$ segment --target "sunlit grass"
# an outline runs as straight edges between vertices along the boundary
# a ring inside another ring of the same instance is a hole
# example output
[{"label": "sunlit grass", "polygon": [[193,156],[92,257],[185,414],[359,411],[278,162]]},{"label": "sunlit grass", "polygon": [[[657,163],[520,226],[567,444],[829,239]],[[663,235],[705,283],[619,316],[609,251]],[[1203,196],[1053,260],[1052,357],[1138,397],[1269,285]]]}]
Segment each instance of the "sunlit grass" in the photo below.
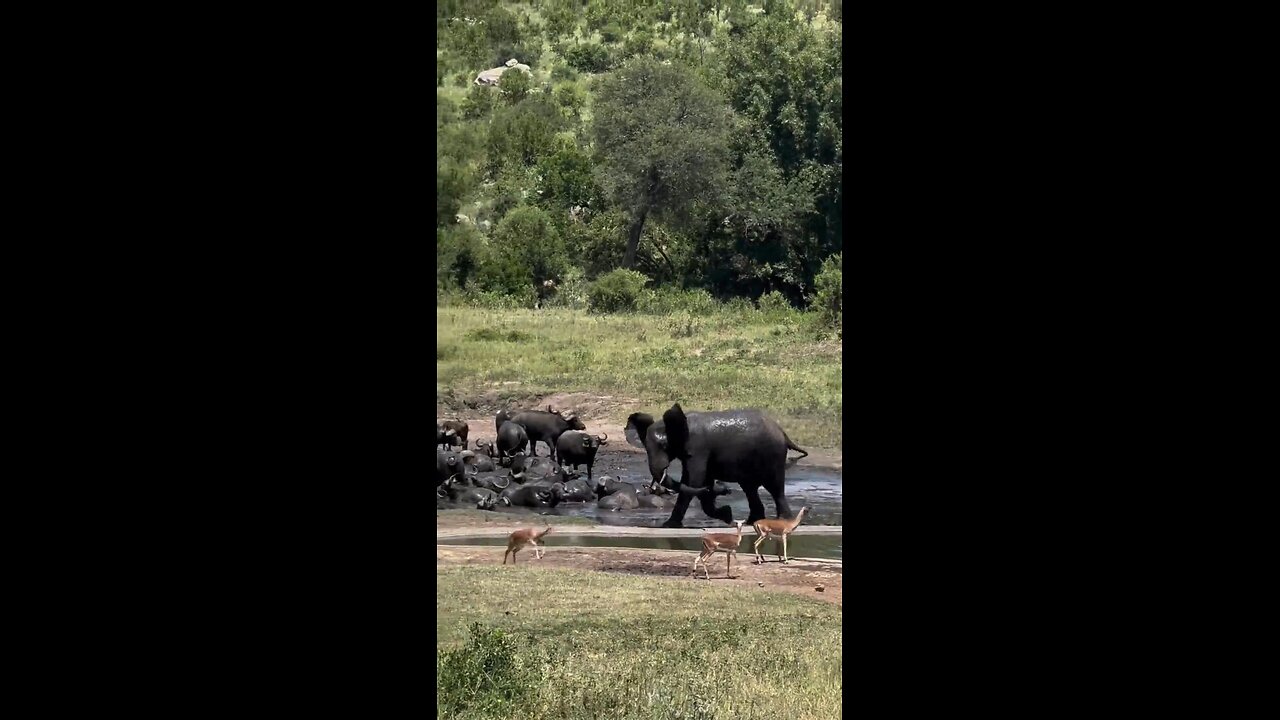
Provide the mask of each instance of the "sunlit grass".
[{"label": "sunlit grass", "polygon": [[495,390],[513,397],[562,392],[581,392],[618,395],[640,399],[638,405],[622,407],[609,420],[622,424],[630,412],[641,411],[660,414],[677,401],[687,410],[719,410],[754,406],[770,413],[800,446],[839,447],[841,442],[842,381],[841,376],[842,347],[840,341],[816,341],[792,315],[722,311],[704,315],[590,315],[580,310],[488,310],[470,307],[437,307],[437,401],[464,399]]},{"label": "sunlit grass", "polygon": [[[493,565],[437,568],[437,650],[447,652],[465,643],[472,622],[501,631],[507,642],[478,644],[500,676],[473,693],[462,690],[465,655],[437,656],[437,685],[454,689],[437,698],[438,717],[637,718],[734,718],[840,718],[842,678],[841,610],[834,605],[793,595],[652,578],[497,563]],[[487,696],[503,686],[516,698],[500,711],[502,699]]]}]

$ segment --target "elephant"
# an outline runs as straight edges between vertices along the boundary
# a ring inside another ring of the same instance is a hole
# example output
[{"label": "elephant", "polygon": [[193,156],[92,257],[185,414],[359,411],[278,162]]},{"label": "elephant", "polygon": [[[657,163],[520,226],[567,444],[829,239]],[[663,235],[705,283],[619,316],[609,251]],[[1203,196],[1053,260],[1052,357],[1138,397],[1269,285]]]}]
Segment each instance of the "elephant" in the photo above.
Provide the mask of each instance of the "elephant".
[{"label": "elephant", "polygon": [[558,439],[556,445],[560,462],[566,466],[576,469],[578,465],[585,464],[587,468],[587,477],[591,480],[593,465],[600,446],[607,445],[607,434],[597,436],[574,430],[563,432]]},{"label": "elephant", "polygon": [[693,497],[697,496],[705,514],[729,524],[734,523],[730,506],[715,506],[714,493],[698,492],[717,481],[739,483],[747,496],[750,509],[748,525],[766,517],[758,492],[762,486],[772,495],[779,517],[790,519],[792,514],[785,495],[785,467],[787,450],[795,447],[779,425],[760,411],[752,409],[685,413],[677,402],[657,422],[647,413],[633,413],[626,422],[627,442],[645,449],[654,484],[663,482],[672,460],[681,460],[684,480],[675,507],[663,527],[683,527],[682,520]]},{"label": "elephant", "polygon": [[507,504],[515,506],[536,507],[554,507],[559,501],[556,493],[550,486],[541,486],[535,484],[509,487],[500,494],[500,499],[505,499]]},{"label": "elephant", "polygon": [[512,421],[506,421],[499,430],[496,442],[500,458],[508,456],[517,452],[523,452],[530,443],[528,434],[523,426]]},{"label": "elephant", "polygon": [[554,460],[557,456],[556,442],[563,433],[569,430],[586,430],[582,420],[572,413],[566,416],[557,411],[523,411],[513,415],[509,421],[522,425],[528,436],[531,455],[536,455],[537,443],[544,442],[549,447],[550,455]]}]

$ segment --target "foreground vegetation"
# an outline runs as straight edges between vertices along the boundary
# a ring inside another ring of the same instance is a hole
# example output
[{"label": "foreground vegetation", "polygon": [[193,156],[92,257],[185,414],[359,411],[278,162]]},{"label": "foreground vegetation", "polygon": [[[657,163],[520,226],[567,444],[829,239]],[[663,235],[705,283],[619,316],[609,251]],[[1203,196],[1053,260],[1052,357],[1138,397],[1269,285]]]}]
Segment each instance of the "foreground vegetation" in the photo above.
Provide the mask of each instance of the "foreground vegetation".
[{"label": "foreground vegetation", "polygon": [[447,408],[475,407],[477,399],[486,395],[492,403],[522,402],[531,396],[565,392],[588,392],[639,400],[620,404],[608,420],[622,425],[630,412],[641,411],[660,414],[677,401],[689,410],[714,410],[747,407],[760,407],[781,423],[794,442],[806,447],[839,447],[841,442],[842,383],[841,372],[842,343],[809,314],[781,307],[763,311],[745,303],[738,305],[717,305],[708,311],[686,310],[664,314],[596,315],[574,309],[489,309],[467,306],[437,307],[437,401]]},{"label": "foreground vegetation", "polygon": [[837,606],[788,594],[759,592],[672,580],[557,569],[497,565],[437,568],[437,716],[441,718],[534,718],[557,719],[638,718],[673,720],[678,718],[793,719],[841,717],[841,611]]}]

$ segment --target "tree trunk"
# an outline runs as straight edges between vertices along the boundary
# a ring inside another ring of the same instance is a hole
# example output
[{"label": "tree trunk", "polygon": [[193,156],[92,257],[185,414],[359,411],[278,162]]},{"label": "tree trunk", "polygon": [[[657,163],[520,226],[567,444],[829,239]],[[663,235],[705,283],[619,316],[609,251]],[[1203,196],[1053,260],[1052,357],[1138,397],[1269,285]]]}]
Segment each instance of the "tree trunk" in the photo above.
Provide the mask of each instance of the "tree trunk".
[{"label": "tree trunk", "polygon": [[623,264],[623,269],[633,269],[644,223],[646,219],[648,208],[642,208],[636,217],[629,230],[628,239]]}]

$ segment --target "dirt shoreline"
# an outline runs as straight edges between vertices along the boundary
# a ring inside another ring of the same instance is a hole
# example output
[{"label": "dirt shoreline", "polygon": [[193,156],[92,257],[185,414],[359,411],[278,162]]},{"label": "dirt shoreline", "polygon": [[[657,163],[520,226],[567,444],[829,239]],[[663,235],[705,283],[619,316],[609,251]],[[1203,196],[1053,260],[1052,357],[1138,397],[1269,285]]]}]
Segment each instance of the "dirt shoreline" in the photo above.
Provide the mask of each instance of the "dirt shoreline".
[{"label": "dirt shoreline", "polygon": [[[754,565],[750,552],[740,552],[733,564],[733,578],[726,578],[726,557],[720,552],[708,564],[709,582],[700,565],[696,577],[692,573],[692,564],[698,553],[691,551],[619,548],[562,546],[549,543],[541,560],[536,560],[532,549],[522,550],[512,567],[512,573],[521,565],[532,564],[539,566],[622,574],[658,576],[739,588],[746,592],[787,592],[842,606],[842,564],[838,561],[792,558],[785,566],[774,556],[767,556],[764,565]],[[502,563],[504,547],[437,544],[436,549],[436,567]]]}]

